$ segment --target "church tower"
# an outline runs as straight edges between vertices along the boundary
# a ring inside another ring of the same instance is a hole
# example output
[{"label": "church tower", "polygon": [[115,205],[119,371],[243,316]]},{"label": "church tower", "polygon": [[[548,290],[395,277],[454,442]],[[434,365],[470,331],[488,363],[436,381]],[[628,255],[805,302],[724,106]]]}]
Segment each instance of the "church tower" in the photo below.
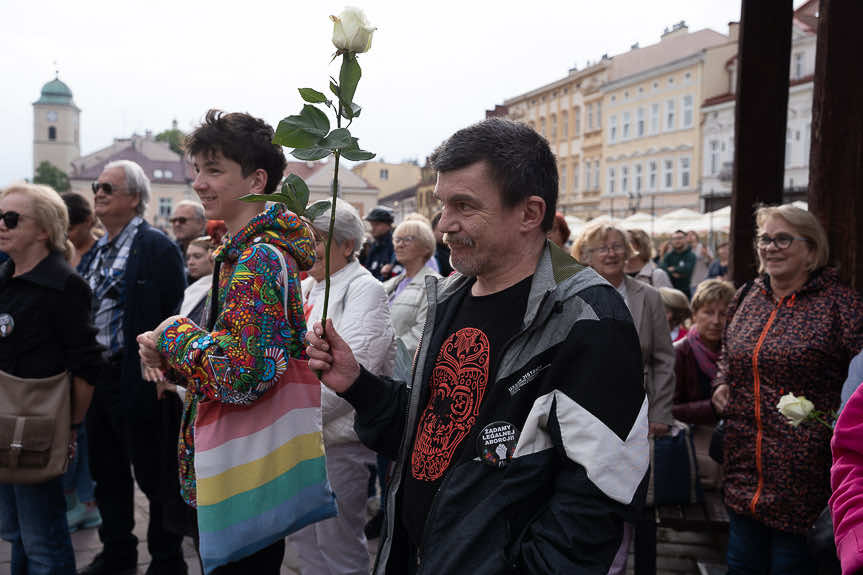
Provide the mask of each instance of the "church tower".
[{"label": "church tower", "polygon": [[44,160],[49,162],[71,176],[71,162],[80,156],[80,142],[79,125],[80,109],[74,104],[72,92],[67,85],[56,77],[42,87],[40,98],[33,105],[34,129],[33,152],[33,172]]}]

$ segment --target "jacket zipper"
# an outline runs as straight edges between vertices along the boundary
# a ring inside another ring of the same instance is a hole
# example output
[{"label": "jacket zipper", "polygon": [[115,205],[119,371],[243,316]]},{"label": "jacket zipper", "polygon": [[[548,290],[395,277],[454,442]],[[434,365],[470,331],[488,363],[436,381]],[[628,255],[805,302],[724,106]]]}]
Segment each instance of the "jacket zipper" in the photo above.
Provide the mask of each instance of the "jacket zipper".
[{"label": "jacket zipper", "polygon": [[762,456],[763,426],[761,418],[761,409],[760,376],[758,366],[758,357],[768,332],[778,313],[784,300],[784,297],[776,306],[770,315],[766,324],[761,333],[754,349],[752,358],[754,385],[754,409],[757,428],[756,441],[756,467],[758,480],[757,483],[756,491],[749,505],[751,513],[755,515],[756,506],[764,487],[763,463]]}]

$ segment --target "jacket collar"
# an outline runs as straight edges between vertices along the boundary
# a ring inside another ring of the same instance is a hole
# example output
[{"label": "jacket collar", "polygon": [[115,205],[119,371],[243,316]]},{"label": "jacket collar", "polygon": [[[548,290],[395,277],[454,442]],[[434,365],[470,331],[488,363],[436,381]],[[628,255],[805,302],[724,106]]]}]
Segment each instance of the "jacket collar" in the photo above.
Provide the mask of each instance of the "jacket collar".
[{"label": "jacket collar", "polygon": [[[31,270],[17,278],[30,283],[58,291],[62,291],[69,276],[75,273],[59,252],[52,251]],[[6,279],[10,278],[14,272],[14,264],[10,258],[0,265],[0,277]]]}]

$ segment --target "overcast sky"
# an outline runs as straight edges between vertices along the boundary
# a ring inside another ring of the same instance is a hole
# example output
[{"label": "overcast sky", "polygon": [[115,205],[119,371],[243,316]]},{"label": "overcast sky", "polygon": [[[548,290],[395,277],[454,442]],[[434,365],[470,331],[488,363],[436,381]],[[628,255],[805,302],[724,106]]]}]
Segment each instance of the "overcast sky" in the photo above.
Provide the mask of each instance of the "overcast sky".
[{"label": "overcast sky", "polygon": [[[338,75],[338,61],[330,65],[332,24],[327,16],[343,9],[343,1],[283,2],[202,0],[132,2],[95,0],[27,2],[0,0],[0,127],[0,186],[32,175],[32,102],[38,99],[42,85],[53,78],[56,60],[61,79],[69,85],[81,112],[81,146],[83,155],[110,144],[114,138],[169,128],[174,118],[186,132],[199,121],[209,107],[249,112],[274,124],[300,109],[299,86],[326,91],[329,74]],[[367,0],[349,3],[363,8],[377,30],[371,52],[359,56],[363,74],[355,99],[365,110],[350,128],[362,146],[388,161],[425,158],[449,133],[484,117],[484,111],[506,99],[565,76],[571,67],[626,51],[636,41],[642,46],[657,42],[664,28],[684,19],[692,31],[707,27],[726,34],[728,21],[739,20],[740,0],[522,0],[441,0],[427,4],[402,0]]]}]

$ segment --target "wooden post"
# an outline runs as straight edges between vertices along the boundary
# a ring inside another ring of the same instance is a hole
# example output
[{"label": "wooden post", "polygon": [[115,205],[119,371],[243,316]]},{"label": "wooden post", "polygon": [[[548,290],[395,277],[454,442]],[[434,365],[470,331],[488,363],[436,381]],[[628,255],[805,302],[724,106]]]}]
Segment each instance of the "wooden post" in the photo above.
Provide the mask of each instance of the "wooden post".
[{"label": "wooden post", "polygon": [[761,0],[743,0],[738,48],[737,93],[735,112],[735,152],[732,192],[732,202],[730,274],[737,286],[754,277],[757,268],[753,245],[755,234],[753,211],[756,203],[778,204],[782,201],[786,128],[793,7],[793,0],[780,0],[768,2]]},{"label": "wooden post", "polygon": [[814,86],[809,188],[808,193],[809,209],[819,217],[828,233],[832,262],[838,265],[842,280],[859,290],[863,288],[863,233],[860,228],[863,223],[863,67],[859,60],[859,31],[854,19],[859,23],[863,17],[863,2],[856,0],[821,0],[820,4]]}]

